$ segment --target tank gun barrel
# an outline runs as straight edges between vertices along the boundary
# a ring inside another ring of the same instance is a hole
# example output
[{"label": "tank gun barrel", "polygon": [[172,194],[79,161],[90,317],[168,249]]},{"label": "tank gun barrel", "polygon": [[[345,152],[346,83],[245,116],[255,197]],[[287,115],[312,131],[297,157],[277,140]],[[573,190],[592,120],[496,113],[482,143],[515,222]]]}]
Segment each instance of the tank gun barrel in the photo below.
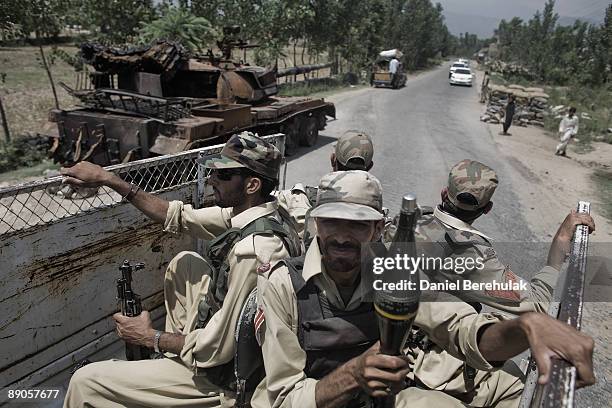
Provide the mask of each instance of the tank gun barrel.
[{"label": "tank gun barrel", "polygon": [[330,63],[326,63],[324,64],[318,64],[297,66],[288,68],[280,69],[276,72],[276,77],[282,77],[286,76],[302,74],[330,67],[334,64]]}]

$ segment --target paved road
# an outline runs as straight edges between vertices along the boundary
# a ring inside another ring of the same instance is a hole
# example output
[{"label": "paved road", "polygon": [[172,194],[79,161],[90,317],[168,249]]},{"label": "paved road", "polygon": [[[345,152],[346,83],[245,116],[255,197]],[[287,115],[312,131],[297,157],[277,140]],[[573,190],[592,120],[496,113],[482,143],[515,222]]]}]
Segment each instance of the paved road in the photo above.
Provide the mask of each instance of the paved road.
[{"label": "paved road", "polygon": [[328,157],[332,149],[332,141],[348,129],[362,129],[373,137],[375,149],[373,173],[382,181],[385,194],[385,205],[393,210],[399,209],[401,196],[408,192],[416,192],[419,202],[426,205],[432,205],[438,202],[440,189],[445,184],[449,168],[455,163],[465,158],[479,160],[495,168],[500,178],[500,185],[495,195],[495,207],[492,213],[483,218],[479,225],[501,241],[531,241],[536,238],[524,219],[516,196],[517,192],[511,181],[517,178],[515,169],[505,163],[495,145],[486,125],[476,120],[483,106],[477,102],[477,87],[452,87],[448,84],[446,67],[442,67],[413,78],[401,90],[381,89],[365,89],[342,95],[336,104],[339,121],[330,122],[321,135],[320,147],[291,159],[287,175],[287,186],[299,181],[315,185],[319,178],[329,170]]},{"label": "paved road", "polygon": [[[497,148],[487,125],[477,120],[483,107],[478,102],[478,87],[452,87],[448,85],[447,67],[443,66],[410,79],[404,88],[399,90],[369,88],[341,94],[329,99],[336,103],[338,120],[329,123],[315,149],[302,149],[290,159],[286,183],[288,187],[298,182],[315,185],[321,176],[330,171],[329,158],[336,138],[349,129],[362,129],[372,136],[375,148],[373,173],[381,180],[384,190],[384,204],[394,212],[398,211],[402,195],[408,192],[416,192],[419,202],[424,205],[436,205],[439,201],[440,188],[446,184],[449,169],[453,164],[465,158],[479,160],[497,170],[500,183],[494,197],[494,209],[474,224],[494,238],[498,244],[496,248],[502,260],[522,276],[528,278],[544,264],[548,243],[533,244],[551,240],[541,229],[531,228],[525,219],[518,197],[524,193],[525,183],[531,182],[531,175],[518,162],[507,157]],[[606,394],[606,376],[598,369],[599,384],[578,394],[580,406],[603,406],[607,403],[600,393]],[[605,354],[595,358],[596,366],[603,368],[607,364]],[[605,314],[600,311],[594,314],[602,318]],[[598,343],[605,342],[605,338],[598,338]],[[559,213],[559,222],[564,215]]]},{"label": "paved road", "polygon": [[[299,182],[315,186],[320,177],[330,170],[329,159],[336,138],[349,129],[362,129],[372,136],[375,148],[373,173],[381,180],[384,190],[384,205],[394,213],[398,211],[404,193],[415,192],[421,205],[436,205],[440,199],[440,190],[446,183],[450,166],[463,159],[469,158],[485,162],[497,171],[501,183],[495,194],[493,211],[477,221],[477,226],[495,238],[498,243],[519,243],[534,242],[538,239],[523,216],[517,196],[525,179],[516,166],[508,162],[497,148],[487,126],[478,120],[482,105],[478,102],[477,87],[452,87],[448,84],[447,67],[443,66],[410,79],[405,87],[399,90],[370,88],[342,94],[332,99],[336,104],[338,120],[330,122],[320,137],[319,143],[315,149],[302,149],[291,159],[287,173],[287,187]],[[538,264],[528,263],[523,255],[526,245],[511,244],[498,246],[499,253],[526,277],[538,270],[546,259],[542,255]]]}]

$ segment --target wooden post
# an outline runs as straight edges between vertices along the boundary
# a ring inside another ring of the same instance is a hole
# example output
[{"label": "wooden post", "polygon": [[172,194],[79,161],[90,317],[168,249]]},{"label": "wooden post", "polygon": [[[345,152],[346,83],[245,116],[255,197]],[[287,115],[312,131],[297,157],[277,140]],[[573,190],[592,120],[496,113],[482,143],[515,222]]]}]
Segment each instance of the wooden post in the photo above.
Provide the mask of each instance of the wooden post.
[{"label": "wooden post", "polygon": [[6,116],[2,102],[2,100],[0,97],[0,114],[1,118],[6,142],[9,143],[11,142],[11,138],[7,120]]},{"label": "wooden post", "polygon": [[57,109],[59,109],[59,103],[54,83],[50,69],[46,61],[45,55],[43,50],[42,45],[39,44],[39,48],[41,56],[43,66],[45,69],[49,78],[54,97],[56,110]]}]

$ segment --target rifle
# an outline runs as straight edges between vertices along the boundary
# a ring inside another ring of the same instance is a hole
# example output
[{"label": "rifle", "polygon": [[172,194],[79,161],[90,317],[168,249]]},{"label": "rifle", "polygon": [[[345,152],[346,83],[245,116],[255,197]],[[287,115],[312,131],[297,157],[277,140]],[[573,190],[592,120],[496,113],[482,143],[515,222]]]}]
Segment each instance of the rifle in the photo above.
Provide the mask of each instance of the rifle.
[{"label": "rifle", "polygon": [[[117,298],[120,305],[121,312],[124,316],[133,317],[140,315],[142,311],[141,297],[133,291],[131,286],[132,280],[132,272],[137,271],[144,268],[144,263],[136,263],[133,267],[127,259],[119,268],[122,275],[117,281]],[[149,359],[151,351],[146,347],[132,344],[126,342],[125,346],[126,352],[126,358],[128,361]]]},{"label": "rifle", "polygon": [[[548,312],[550,316],[568,324],[580,331],[583,306],[589,231],[587,226],[580,225],[576,228],[569,258],[569,264],[561,286],[562,290],[560,299],[553,299]],[[576,383],[576,368],[564,360],[554,359],[552,365],[550,378],[547,385],[537,385],[538,371],[532,356],[527,369],[527,377],[519,408],[569,408],[574,407],[574,395]],[[590,202],[580,201],[577,207],[579,213],[590,214]]]},{"label": "rifle", "polygon": [[257,325],[256,320],[256,315],[258,310],[257,303],[257,289],[253,289],[249,295],[242,308],[239,319],[236,326],[236,331],[234,336],[236,348],[234,356],[234,373],[236,381],[236,401],[234,407],[239,408],[246,408],[250,407],[250,397],[253,391],[265,376],[262,352],[256,338]]}]

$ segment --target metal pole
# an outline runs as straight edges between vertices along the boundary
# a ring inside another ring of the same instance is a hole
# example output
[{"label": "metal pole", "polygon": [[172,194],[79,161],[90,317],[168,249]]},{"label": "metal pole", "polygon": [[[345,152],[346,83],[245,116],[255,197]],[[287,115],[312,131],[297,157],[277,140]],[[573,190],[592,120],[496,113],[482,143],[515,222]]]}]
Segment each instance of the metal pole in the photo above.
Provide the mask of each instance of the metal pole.
[{"label": "metal pole", "polygon": [[[562,289],[560,300],[556,295],[551,303],[548,313],[552,317],[580,330],[583,308],[588,242],[589,231],[587,226],[579,225],[576,229],[572,246],[567,271],[563,274],[562,283],[557,287]],[[552,366],[549,382],[546,386],[537,385],[538,371],[532,357],[527,370],[527,377],[519,408],[569,408],[574,407],[574,397],[576,377],[576,368],[562,360],[554,359]],[[577,207],[579,213],[590,214],[590,202],[580,201]]]}]

